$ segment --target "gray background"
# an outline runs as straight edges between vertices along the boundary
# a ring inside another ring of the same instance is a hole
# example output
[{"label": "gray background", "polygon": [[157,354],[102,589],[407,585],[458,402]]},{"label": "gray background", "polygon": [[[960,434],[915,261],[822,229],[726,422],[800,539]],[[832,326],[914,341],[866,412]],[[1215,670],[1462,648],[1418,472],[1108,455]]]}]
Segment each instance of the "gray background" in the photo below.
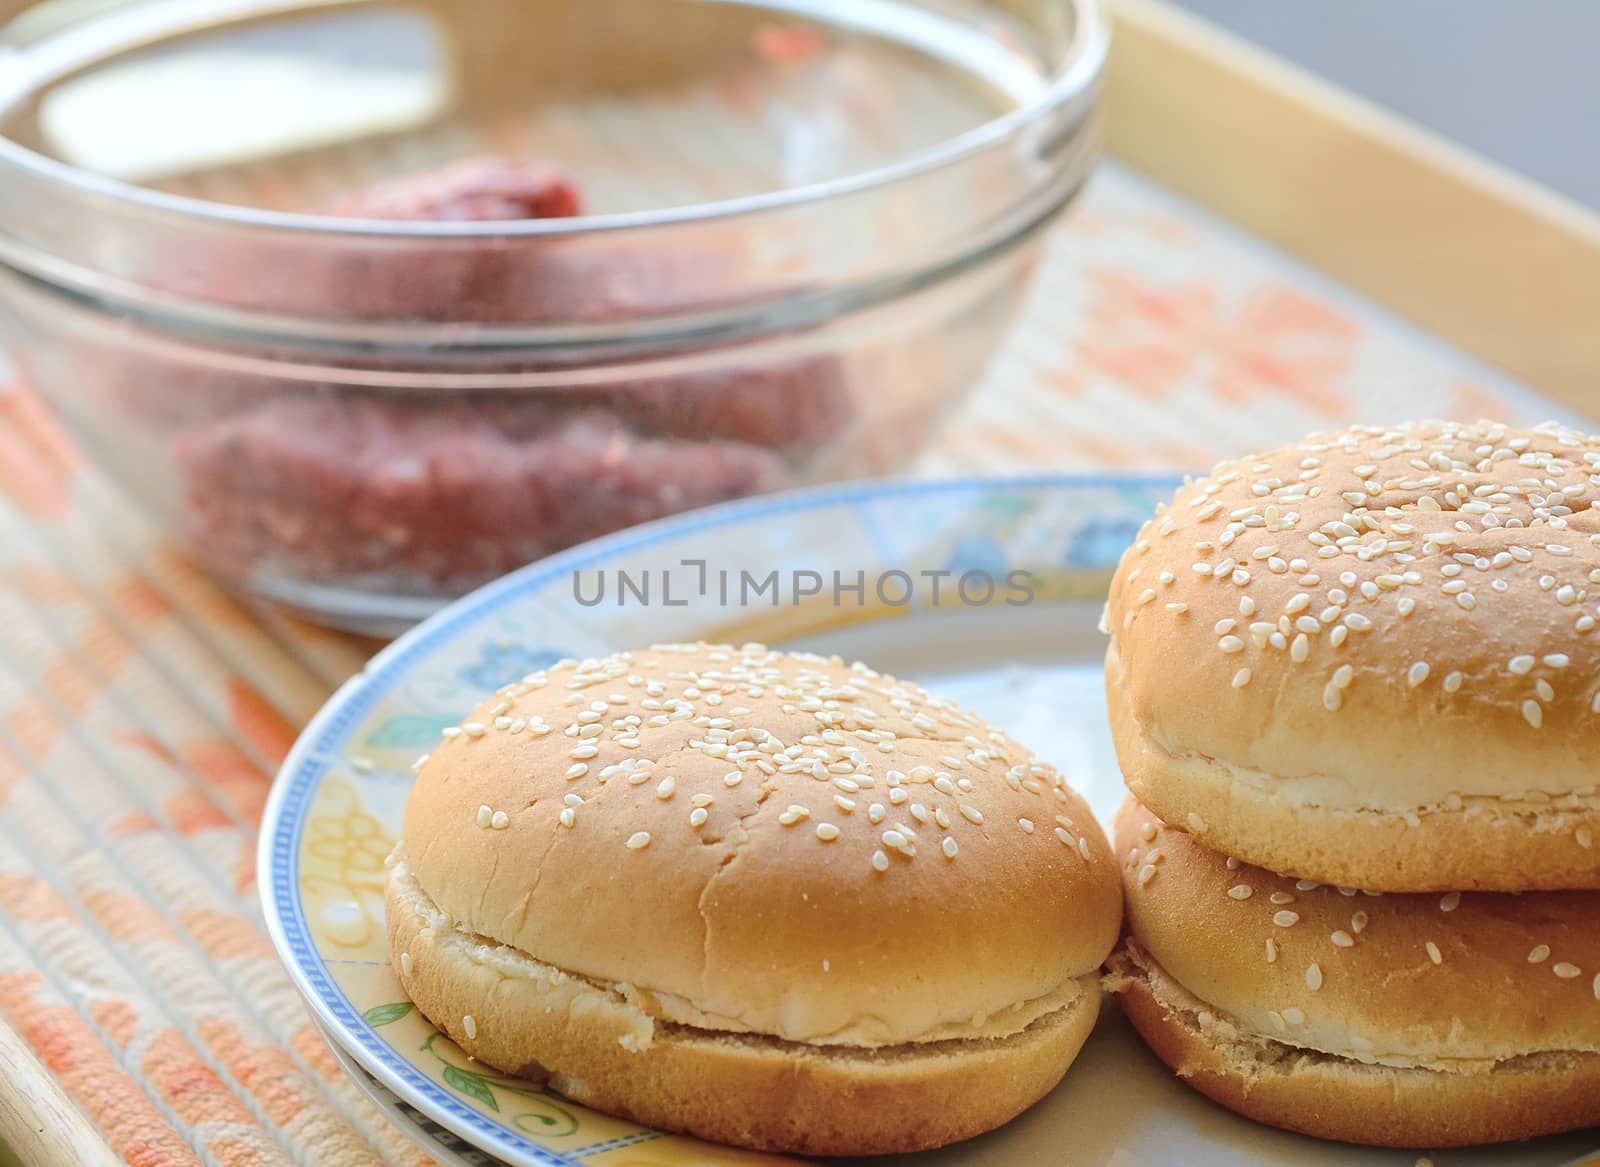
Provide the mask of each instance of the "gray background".
[{"label": "gray background", "polygon": [[1598,210],[1600,203],[1600,0],[1177,0],[1184,7],[1406,117]]}]

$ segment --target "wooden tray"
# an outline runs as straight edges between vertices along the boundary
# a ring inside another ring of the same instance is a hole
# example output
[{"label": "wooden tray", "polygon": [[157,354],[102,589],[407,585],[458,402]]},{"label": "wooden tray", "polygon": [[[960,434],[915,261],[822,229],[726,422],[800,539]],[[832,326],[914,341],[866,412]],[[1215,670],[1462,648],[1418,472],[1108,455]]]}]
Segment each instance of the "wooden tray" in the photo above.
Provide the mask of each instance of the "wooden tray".
[{"label": "wooden tray", "polygon": [[1115,0],[1116,27],[1107,88],[1108,148],[1115,157],[1310,264],[1415,324],[1586,416],[1600,418],[1600,326],[1600,218],[1583,207],[1445,142],[1160,0]]}]

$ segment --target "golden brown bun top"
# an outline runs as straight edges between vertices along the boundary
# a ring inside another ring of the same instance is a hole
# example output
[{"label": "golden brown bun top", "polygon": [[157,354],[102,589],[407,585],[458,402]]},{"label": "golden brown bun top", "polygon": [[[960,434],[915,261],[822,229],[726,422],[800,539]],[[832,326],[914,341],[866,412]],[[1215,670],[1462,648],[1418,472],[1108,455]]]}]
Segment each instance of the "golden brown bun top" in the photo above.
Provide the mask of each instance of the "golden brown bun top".
[{"label": "golden brown bun top", "polygon": [[1600,510],[1600,441],[1566,428],[1425,422],[1391,429],[1354,428],[1219,465],[1205,478],[1189,483],[1143,529],[1115,572],[1106,621],[1127,674],[1134,717],[1148,739],[1175,755],[1205,755],[1249,775],[1304,779],[1293,799],[1337,808],[1403,810],[1477,796],[1593,794],[1600,737]]},{"label": "golden brown bun top", "polygon": [[1184,988],[1259,1034],[1342,1055],[1397,1064],[1434,1064],[1449,1059],[1500,1059],[1538,1051],[1600,1050],[1600,892],[1386,894],[1378,896],[1312,884],[1233,862],[1158,819],[1132,799],[1119,812],[1114,834],[1126,885],[1129,929],[1136,941]]},{"label": "golden brown bun top", "polygon": [[568,971],[676,997],[674,1012],[700,1011],[709,1027],[743,1028],[793,1039],[892,1044],[1036,998],[1095,968],[1116,941],[1121,913],[1120,880],[1093,814],[1054,770],[971,713],[862,665],[750,646],[672,646],[555,666],[490,700],[422,764],[405,815],[403,846],[418,883],[457,924]]}]

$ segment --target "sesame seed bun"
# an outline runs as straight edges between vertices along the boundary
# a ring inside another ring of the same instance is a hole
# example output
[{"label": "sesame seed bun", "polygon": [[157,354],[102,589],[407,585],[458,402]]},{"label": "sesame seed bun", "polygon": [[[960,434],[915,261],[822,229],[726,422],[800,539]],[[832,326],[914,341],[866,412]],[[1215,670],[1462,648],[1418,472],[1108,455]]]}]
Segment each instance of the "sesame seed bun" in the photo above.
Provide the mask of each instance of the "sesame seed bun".
[{"label": "sesame seed bun", "polygon": [[1600,516],[1600,442],[1570,430],[1429,422],[1387,430],[1360,427],[1218,466],[1209,477],[1189,484],[1145,526],[1116,571],[1107,608],[1107,687],[1119,760],[1132,792],[1170,822],[1192,829],[1210,846],[1251,862],[1320,881],[1399,891],[1600,888],[1600,795],[1591,759],[1600,755]]},{"label": "sesame seed bun", "polygon": [[1119,814],[1115,833],[1127,894],[1129,939],[1108,965],[1107,984],[1151,1047],[1196,1089],[1248,1117],[1320,1137],[1393,1146],[1448,1146],[1507,1140],[1582,1128],[1600,1121],[1600,892],[1369,895],[1313,884],[1228,860],[1131,801]]},{"label": "sesame seed bun", "polygon": [[[1093,814],[1053,769],[969,712],[860,665],[763,649],[699,645],[662,648],[558,666],[497,694],[419,765],[390,882],[390,934],[397,968],[421,1010],[482,1060],[514,1074],[538,1067],[588,1105],[664,1127],[771,1150],[853,1155],[936,1146],[992,1128],[1031,1104],[1065,1072],[1096,1014],[1094,972],[1116,942],[1121,916],[1120,879]],[[583,1007],[552,1008],[545,982],[586,985]]]}]

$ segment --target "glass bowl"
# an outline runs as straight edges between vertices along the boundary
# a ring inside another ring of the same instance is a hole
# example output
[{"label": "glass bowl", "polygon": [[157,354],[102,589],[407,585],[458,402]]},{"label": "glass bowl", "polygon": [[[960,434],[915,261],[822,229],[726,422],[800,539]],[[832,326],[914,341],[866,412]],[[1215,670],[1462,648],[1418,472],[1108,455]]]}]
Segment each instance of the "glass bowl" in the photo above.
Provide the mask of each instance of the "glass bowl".
[{"label": "glass bowl", "polygon": [[825,480],[894,472],[914,457],[981,372],[1023,295],[1045,224],[1084,184],[1097,150],[1095,100],[1108,32],[1094,0],[292,0],[58,0],[28,9],[0,34],[0,341],[93,457],[222,580],[350,628],[391,631],[491,577],[596,534],[715,501]]}]

